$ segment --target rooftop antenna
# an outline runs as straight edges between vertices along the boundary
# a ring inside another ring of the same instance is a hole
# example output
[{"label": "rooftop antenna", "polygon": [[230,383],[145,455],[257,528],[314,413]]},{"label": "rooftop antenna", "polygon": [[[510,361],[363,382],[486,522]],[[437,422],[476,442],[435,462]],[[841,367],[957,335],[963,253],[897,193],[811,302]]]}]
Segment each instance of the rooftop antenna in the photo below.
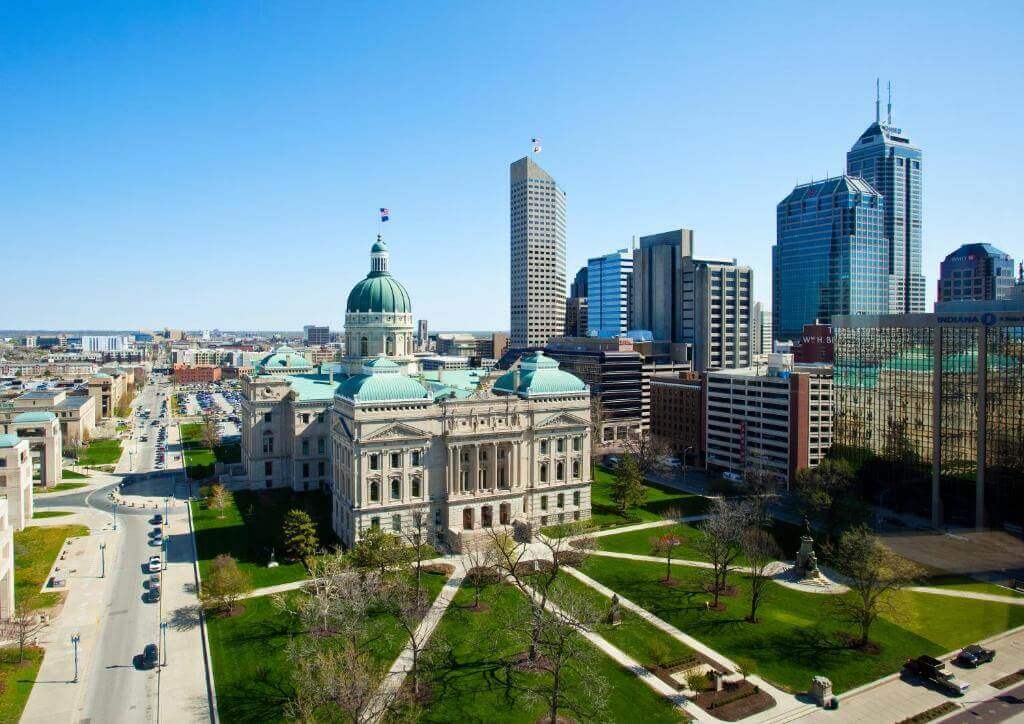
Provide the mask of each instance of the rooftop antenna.
[{"label": "rooftop antenna", "polygon": [[892,106],[892,102],[891,81],[887,81],[888,94],[887,117],[887,125],[891,125],[892,121],[891,118]]},{"label": "rooftop antenna", "polygon": [[876,77],[876,121],[875,119],[876,124],[880,122],[880,79]]}]

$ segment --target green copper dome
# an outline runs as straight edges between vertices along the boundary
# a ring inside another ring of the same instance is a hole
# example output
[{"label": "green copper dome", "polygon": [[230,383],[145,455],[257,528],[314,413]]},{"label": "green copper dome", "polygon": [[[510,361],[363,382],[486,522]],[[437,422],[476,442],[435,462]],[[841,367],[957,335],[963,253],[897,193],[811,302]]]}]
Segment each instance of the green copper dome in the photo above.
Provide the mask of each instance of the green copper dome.
[{"label": "green copper dome", "polygon": [[306,359],[292,348],[287,345],[282,345],[276,349],[270,354],[260,360],[258,367],[261,371],[290,370],[307,370],[313,366]]},{"label": "green copper dome", "polygon": [[371,248],[371,270],[365,279],[356,284],[348,296],[347,305],[347,313],[404,314],[411,314],[412,310],[411,300],[404,286],[390,275],[388,268],[389,253],[386,245],[379,236]]},{"label": "green copper dome", "polygon": [[337,395],[360,403],[416,400],[429,398],[430,394],[419,382],[401,373],[399,366],[390,360],[380,357],[369,361],[363,365],[362,373],[349,378],[338,390]]},{"label": "green copper dome", "polygon": [[493,390],[498,393],[517,394],[524,397],[583,393],[588,389],[585,383],[573,374],[560,370],[557,361],[538,351],[528,357],[522,358],[519,368],[502,375],[494,385]]}]

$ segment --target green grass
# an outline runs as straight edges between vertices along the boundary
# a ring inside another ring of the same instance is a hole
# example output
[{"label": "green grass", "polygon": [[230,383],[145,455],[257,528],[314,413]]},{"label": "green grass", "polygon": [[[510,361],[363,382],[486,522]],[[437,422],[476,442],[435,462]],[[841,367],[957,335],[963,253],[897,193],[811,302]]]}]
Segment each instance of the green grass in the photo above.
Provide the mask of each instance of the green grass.
[{"label": "green grass", "polygon": [[[282,709],[293,693],[291,674],[292,668],[285,651],[291,638],[302,635],[297,619],[278,612],[269,596],[243,600],[245,611],[241,615],[225,618],[210,616],[207,622],[219,716],[225,722],[257,721],[264,722],[284,721]],[[370,626],[372,642],[370,653],[381,674],[389,667],[407,641],[401,629],[390,616],[379,615],[372,618]],[[447,579],[441,575],[424,575],[422,581],[432,601]]]},{"label": "green grass", "polygon": [[34,512],[33,519],[44,519],[68,516],[76,513],[69,511],[43,510]]},{"label": "green grass", "polygon": [[74,471],[64,469],[66,470],[62,470],[62,479],[86,479],[90,476]]},{"label": "green grass", "polygon": [[709,597],[701,587],[708,573],[688,566],[674,566],[673,576],[683,582],[678,588],[666,588],[658,582],[664,571],[663,565],[592,556],[584,566],[584,573],[775,684],[792,691],[808,691],[813,675],[822,674],[831,678],[838,693],[897,671],[907,658],[924,654],[937,655],[1024,623],[1024,607],[904,591],[898,594],[902,616],[882,619],[872,628],[871,639],[881,646],[879,654],[866,654],[843,646],[840,635],[844,630],[827,604],[828,595],[800,592],[771,583],[767,600],[759,611],[760,622],[752,625],[744,620],[749,611],[749,590],[745,575],[733,574],[729,582],[738,588],[736,596],[721,598],[726,608],[721,612],[708,612],[704,606]]},{"label": "green grass", "polygon": [[50,488],[45,488],[42,486],[36,486],[34,489],[34,494],[42,494],[62,492],[78,489],[83,487],[87,487],[90,483],[76,482],[65,482],[63,483],[59,483]]},{"label": "green grass", "polygon": [[[306,567],[300,562],[290,563],[284,559],[280,541],[281,525],[285,514],[294,507],[306,510],[317,523],[321,547],[329,548],[336,540],[330,529],[330,498],[319,491],[295,493],[288,488],[260,491],[233,491],[229,493],[230,503],[223,513],[206,507],[205,501],[191,502],[196,532],[196,544],[199,555],[200,574],[205,577],[211,561],[219,554],[226,553],[237,559],[239,567],[249,573],[256,588],[302,580],[307,577]],[[275,568],[266,568],[272,548],[279,565]]]},{"label": "green grass", "polygon": [[70,525],[66,526],[29,526],[21,531],[14,533],[15,601],[31,610],[53,606],[60,600],[60,593],[54,592],[41,593],[40,589],[44,584],[52,566],[66,538],[74,536],[88,535],[89,531],[87,527],[82,525]]},{"label": "green grass", "polygon": [[42,661],[44,651],[40,648],[32,647],[26,649],[24,661],[18,662],[18,646],[0,649],[0,722],[18,722],[28,699]]},{"label": "green grass", "polygon": [[236,443],[227,445],[218,445],[211,449],[203,439],[202,432],[203,427],[201,423],[189,423],[180,425],[182,447],[184,452],[184,460],[189,477],[195,479],[207,478],[213,475],[215,463],[220,462],[228,464],[240,462],[240,445]]},{"label": "green grass", "polygon": [[[527,638],[507,624],[520,616],[527,603],[525,597],[511,585],[497,584],[486,587],[480,599],[490,607],[489,612],[477,613],[467,609],[472,605],[474,592],[471,588],[461,588],[433,635],[444,638],[452,647],[450,664],[424,674],[433,691],[434,699],[421,714],[421,722],[515,722],[532,723],[545,712],[544,704],[523,696],[522,687],[528,685],[540,675],[506,670],[505,660],[526,648]],[[686,718],[666,700],[658,695],[634,675],[600,652],[595,652],[596,664],[591,671],[608,681],[609,710],[602,720],[620,722],[677,722]],[[565,712],[577,719],[588,718]]]},{"label": "green grass", "polygon": [[79,458],[79,464],[83,466],[98,465],[116,464],[120,458],[121,454],[121,442],[116,439],[93,440],[82,452]]},{"label": "green grass", "polygon": [[920,584],[925,586],[980,593],[1018,598],[1023,598],[1024,594],[1009,588],[991,583],[977,580],[965,575],[957,574],[940,574],[929,577]]}]

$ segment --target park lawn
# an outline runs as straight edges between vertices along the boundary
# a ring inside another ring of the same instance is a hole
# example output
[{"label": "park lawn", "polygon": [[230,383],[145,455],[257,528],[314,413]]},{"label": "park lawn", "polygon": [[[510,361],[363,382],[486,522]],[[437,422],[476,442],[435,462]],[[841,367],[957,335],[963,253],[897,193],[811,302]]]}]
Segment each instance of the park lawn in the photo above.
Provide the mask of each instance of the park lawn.
[{"label": "park lawn", "polygon": [[[292,668],[287,655],[287,645],[291,639],[302,635],[298,620],[277,610],[270,595],[243,600],[245,612],[233,617],[209,616],[207,623],[219,718],[226,722],[256,721],[265,722],[285,721],[283,708],[293,694]],[[408,641],[401,628],[390,616],[378,615],[371,620],[372,641],[370,653],[382,676]],[[446,576],[426,574],[421,579],[430,599],[434,600],[444,584]]]},{"label": "park lawn", "polygon": [[[604,619],[594,627],[595,632],[643,665],[649,668],[656,665],[665,665],[693,654],[693,650],[681,642],[661,631],[635,613],[620,607],[621,623],[617,626],[612,625]],[[577,592],[588,600],[601,615],[610,612],[611,600],[571,575],[562,573],[559,578],[558,585]]]},{"label": "park lawn", "polygon": [[70,511],[44,510],[42,511],[35,511],[33,514],[33,519],[43,519],[61,517],[72,515],[75,513]]},{"label": "park lawn", "polygon": [[122,449],[120,440],[114,439],[103,439],[90,442],[80,455],[78,463],[83,466],[116,464],[120,458]]},{"label": "park lawn", "polygon": [[203,425],[199,423],[187,423],[179,426],[186,468],[189,477],[195,479],[208,478],[214,474],[214,466],[216,462],[229,463],[240,463],[240,445],[236,443],[224,445],[218,445],[211,449],[203,439],[202,434]]},{"label": "park lawn", "polygon": [[65,469],[66,470],[62,470],[62,479],[68,480],[69,479],[87,479],[89,476],[79,472]]},{"label": "park lawn", "polygon": [[19,605],[23,605],[29,610],[51,607],[60,600],[60,593],[56,592],[41,593],[40,591],[64,542],[68,537],[89,535],[89,529],[82,525],[67,525],[63,526],[28,526],[21,531],[14,533],[15,599]]},{"label": "park lawn", "polygon": [[[229,491],[229,504],[222,513],[206,507],[205,499],[191,502],[201,577],[206,576],[210,563],[219,554],[229,554],[237,560],[239,567],[251,575],[253,587],[257,588],[301,580],[307,577],[307,570],[301,562],[289,562],[284,559],[280,539],[282,522],[287,511],[296,508],[305,509],[317,524],[321,547],[330,548],[336,540],[329,523],[330,499],[320,491],[296,493],[287,488],[259,491]],[[267,568],[272,549],[279,564],[276,568]]]},{"label": "park lawn", "polygon": [[34,487],[34,494],[43,494],[63,492],[78,489],[83,487],[87,487],[90,483],[78,482],[61,482],[50,488],[46,488],[42,486]]},{"label": "park lawn", "polygon": [[[539,675],[514,671],[507,676],[506,659],[527,648],[527,637],[508,624],[522,616],[527,603],[522,593],[510,584],[492,584],[483,589],[481,600],[491,608],[488,612],[476,613],[470,611],[475,593],[471,587],[462,587],[434,633],[435,640],[443,639],[450,648],[445,665],[424,672],[423,679],[433,690],[433,699],[421,713],[420,720],[427,722],[473,721],[533,723],[543,715],[546,706],[524,695],[522,688],[537,680]],[[595,720],[622,722],[678,722],[686,719],[685,715],[652,690],[637,677],[600,652],[595,651],[594,673],[602,676],[608,685],[608,711],[606,716],[595,717],[568,712],[564,713],[580,721]],[[576,677],[570,676],[568,680],[572,686]]]},{"label": "park lawn", "polygon": [[43,658],[43,649],[36,647],[26,647],[24,661],[18,662],[19,653],[17,646],[0,649],[0,722],[18,722],[28,699]]},{"label": "park lawn", "polygon": [[898,671],[906,659],[922,654],[937,655],[1024,623],[1024,607],[905,591],[898,594],[904,612],[897,618],[883,618],[872,628],[871,639],[881,646],[879,654],[865,654],[842,645],[841,633],[853,631],[836,620],[827,602],[829,595],[796,591],[771,582],[767,599],[759,610],[759,624],[745,622],[749,609],[749,588],[745,575],[733,573],[729,582],[738,589],[735,596],[721,598],[726,610],[712,613],[704,605],[711,597],[701,588],[709,573],[688,566],[673,566],[673,577],[683,581],[678,588],[665,588],[658,580],[665,574],[664,565],[592,556],[583,567],[583,572],[757,674],[791,692],[809,691],[813,675],[828,675],[839,693]]},{"label": "park lawn", "polygon": [[962,574],[940,574],[929,577],[920,584],[929,587],[944,588],[1017,598],[1023,598],[1024,594],[1010,588],[987,582],[981,581]]}]

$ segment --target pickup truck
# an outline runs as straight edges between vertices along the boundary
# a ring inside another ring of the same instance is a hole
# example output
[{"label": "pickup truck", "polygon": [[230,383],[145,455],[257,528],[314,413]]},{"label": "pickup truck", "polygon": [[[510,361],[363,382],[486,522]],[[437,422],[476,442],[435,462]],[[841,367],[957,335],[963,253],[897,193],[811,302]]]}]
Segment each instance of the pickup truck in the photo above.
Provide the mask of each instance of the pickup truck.
[{"label": "pickup truck", "polygon": [[953,696],[963,696],[969,688],[969,684],[956,679],[954,675],[945,670],[945,663],[931,656],[923,655],[913,659],[908,659],[903,668],[905,672],[917,676],[926,681],[930,682],[943,691]]}]

